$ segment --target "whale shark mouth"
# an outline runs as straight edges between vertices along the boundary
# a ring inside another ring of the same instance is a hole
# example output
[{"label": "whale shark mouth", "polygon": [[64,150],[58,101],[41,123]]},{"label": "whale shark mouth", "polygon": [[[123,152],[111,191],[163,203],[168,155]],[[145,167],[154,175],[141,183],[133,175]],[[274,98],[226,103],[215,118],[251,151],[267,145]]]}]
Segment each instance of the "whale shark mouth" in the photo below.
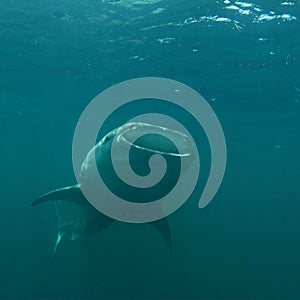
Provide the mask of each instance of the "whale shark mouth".
[{"label": "whale shark mouth", "polygon": [[[118,137],[117,138],[118,142],[123,142],[127,143],[131,146],[137,148],[141,150],[148,151],[156,154],[160,154],[170,156],[182,157],[189,156],[193,155],[192,145],[188,136],[179,131],[173,130],[163,127],[151,124],[145,123],[137,122],[135,123],[128,123],[121,127],[121,129],[118,133]],[[159,135],[171,140],[181,147],[181,152],[175,152],[173,148],[170,147],[170,144],[162,142],[164,140],[157,141],[157,137]],[[137,139],[137,136],[143,136],[143,139]]]}]

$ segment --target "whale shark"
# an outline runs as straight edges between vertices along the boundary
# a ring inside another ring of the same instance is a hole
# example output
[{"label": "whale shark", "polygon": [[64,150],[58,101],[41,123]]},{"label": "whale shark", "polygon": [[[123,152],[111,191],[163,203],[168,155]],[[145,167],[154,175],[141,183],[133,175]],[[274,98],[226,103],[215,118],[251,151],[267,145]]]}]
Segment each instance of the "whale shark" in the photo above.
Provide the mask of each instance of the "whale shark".
[{"label": "whale shark", "polygon": [[[34,206],[47,202],[54,202],[57,219],[57,236],[54,248],[54,255],[56,252],[63,240],[75,240],[87,234],[97,234],[110,226],[116,222],[123,222],[107,215],[100,211],[87,199],[82,190],[82,185],[93,185],[93,180],[96,172],[90,166],[91,156],[95,157],[96,163],[101,162],[100,167],[97,164],[98,172],[102,165],[103,171],[108,173],[108,162],[111,157],[107,153],[111,154],[112,141],[116,138],[118,142],[122,133],[126,132],[127,136],[133,136],[135,132],[128,134],[130,130],[142,128],[147,130],[153,125],[142,123],[128,123],[111,131],[102,138],[90,151],[87,155],[81,166],[81,171],[80,175],[82,180],[76,184],[56,189],[45,194],[35,200],[31,205]],[[138,145],[134,145],[139,151],[149,156],[149,150],[151,155],[155,154],[172,153],[175,151],[170,145],[152,135],[148,139],[140,140]],[[158,231],[167,247],[168,252],[171,253],[172,245],[169,223],[167,217],[164,217],[147,223]],[[71,203],[78,208],[76,214],[70,219],[64,216],[64,212],[61,208],[62,203]],[[136,153],[133,157],[136,163],[136,170],[140,167],[140,171],[144,169],[144,165],[140,161],[142,156]],[[133,201],[137,201],[133,193],[127,192],[125,196],[134,198]],[[169,155],[169,159],[173,159],[172,164],[176,161],[175,166],[179,157],[175,157]],[[121,157],[117,162],[121,164],[127,157]],[[131,146],[138,141],[134,136]],[[184,135],[183,144],[188,140]],[[175,173],[176,169],[175,167],[171,173]],[[116,184],[118,191],[120,191],[120,187]],[[101,195],[99,195],[99,201],[101,201]],[[135,226],[139,226],[143,224],[135,224]],[[163,131],[168,130],[163,127]],[[185,145],[188,149],[189,144]],[[178,137],[182,138],[183,134]],[[109,177],[108,179],[113,180]]]}]

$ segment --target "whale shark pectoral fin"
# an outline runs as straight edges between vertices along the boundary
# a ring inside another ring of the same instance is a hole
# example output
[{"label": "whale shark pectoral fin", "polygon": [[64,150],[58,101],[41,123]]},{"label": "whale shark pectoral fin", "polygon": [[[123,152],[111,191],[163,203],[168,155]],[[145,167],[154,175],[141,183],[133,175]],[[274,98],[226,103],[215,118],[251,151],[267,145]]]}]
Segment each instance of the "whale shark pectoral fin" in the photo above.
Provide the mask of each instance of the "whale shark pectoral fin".
[{"label": "whale shark pectoral fin", "polygon": [[170,252],[171,254],[172,244],[171,235],[169,225],[167,218],[163,218],[156,221],[150,222],[148,223],[152,225],[160,232],[160,233],[164,240],[167,246],[169,254]]},{"label": "whale shark pectoral fin", "polygon": [[31,204],[31,206],[35,206],[36,205],[44,202],[61,200],[70,201],[81,206],[85,206],[89,205],[88,201],[87,201],[82,192],[78,184],[58,189],[55,190],[45,194],[36,200]]}]

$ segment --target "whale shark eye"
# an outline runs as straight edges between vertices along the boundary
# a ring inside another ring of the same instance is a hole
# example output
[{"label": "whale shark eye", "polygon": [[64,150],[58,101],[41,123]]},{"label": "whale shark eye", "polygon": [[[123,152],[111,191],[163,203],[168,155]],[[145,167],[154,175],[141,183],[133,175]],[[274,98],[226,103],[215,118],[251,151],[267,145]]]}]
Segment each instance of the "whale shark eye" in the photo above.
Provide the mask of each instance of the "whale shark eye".
[{"label": "whale shark eye", "polygon": [[100,144],[104,144],[105,143],[111,139],[111,135],[109,134],[108,134],[102,138],[100,142]]},{"label": "whale shark eye", "polygon": [[103,139],[103,143],[107,142],[109,140],[109,136],[105,136]]}]

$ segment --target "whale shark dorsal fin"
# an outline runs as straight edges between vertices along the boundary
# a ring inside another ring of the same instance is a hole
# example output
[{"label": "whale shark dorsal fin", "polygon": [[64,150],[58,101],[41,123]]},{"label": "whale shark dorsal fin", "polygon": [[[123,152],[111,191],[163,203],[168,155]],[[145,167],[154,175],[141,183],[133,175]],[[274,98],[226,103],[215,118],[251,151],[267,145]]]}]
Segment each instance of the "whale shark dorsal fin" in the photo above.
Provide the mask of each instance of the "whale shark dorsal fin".
[{"label": "whale shark dorsal fin", "polygon": [[36,200],[31,204],[31,206],[35,206],[36,205],[44,202],[61,200],[70,201],[81,206],[87,206],[90,204],[89,203],[83,195],[79,185],[77,184],[75,185],[74,185],[58,189],[57,189],[45,194]]},{"label": "whale shark dorsal fin", "polygon": [[149,223],[150,224],[158,230],[163,238],[167,246],[169,254],[170,252],[171,254],[172,245],[171,236],[170,232],[169,225],[167,218],[166,217]]}]

